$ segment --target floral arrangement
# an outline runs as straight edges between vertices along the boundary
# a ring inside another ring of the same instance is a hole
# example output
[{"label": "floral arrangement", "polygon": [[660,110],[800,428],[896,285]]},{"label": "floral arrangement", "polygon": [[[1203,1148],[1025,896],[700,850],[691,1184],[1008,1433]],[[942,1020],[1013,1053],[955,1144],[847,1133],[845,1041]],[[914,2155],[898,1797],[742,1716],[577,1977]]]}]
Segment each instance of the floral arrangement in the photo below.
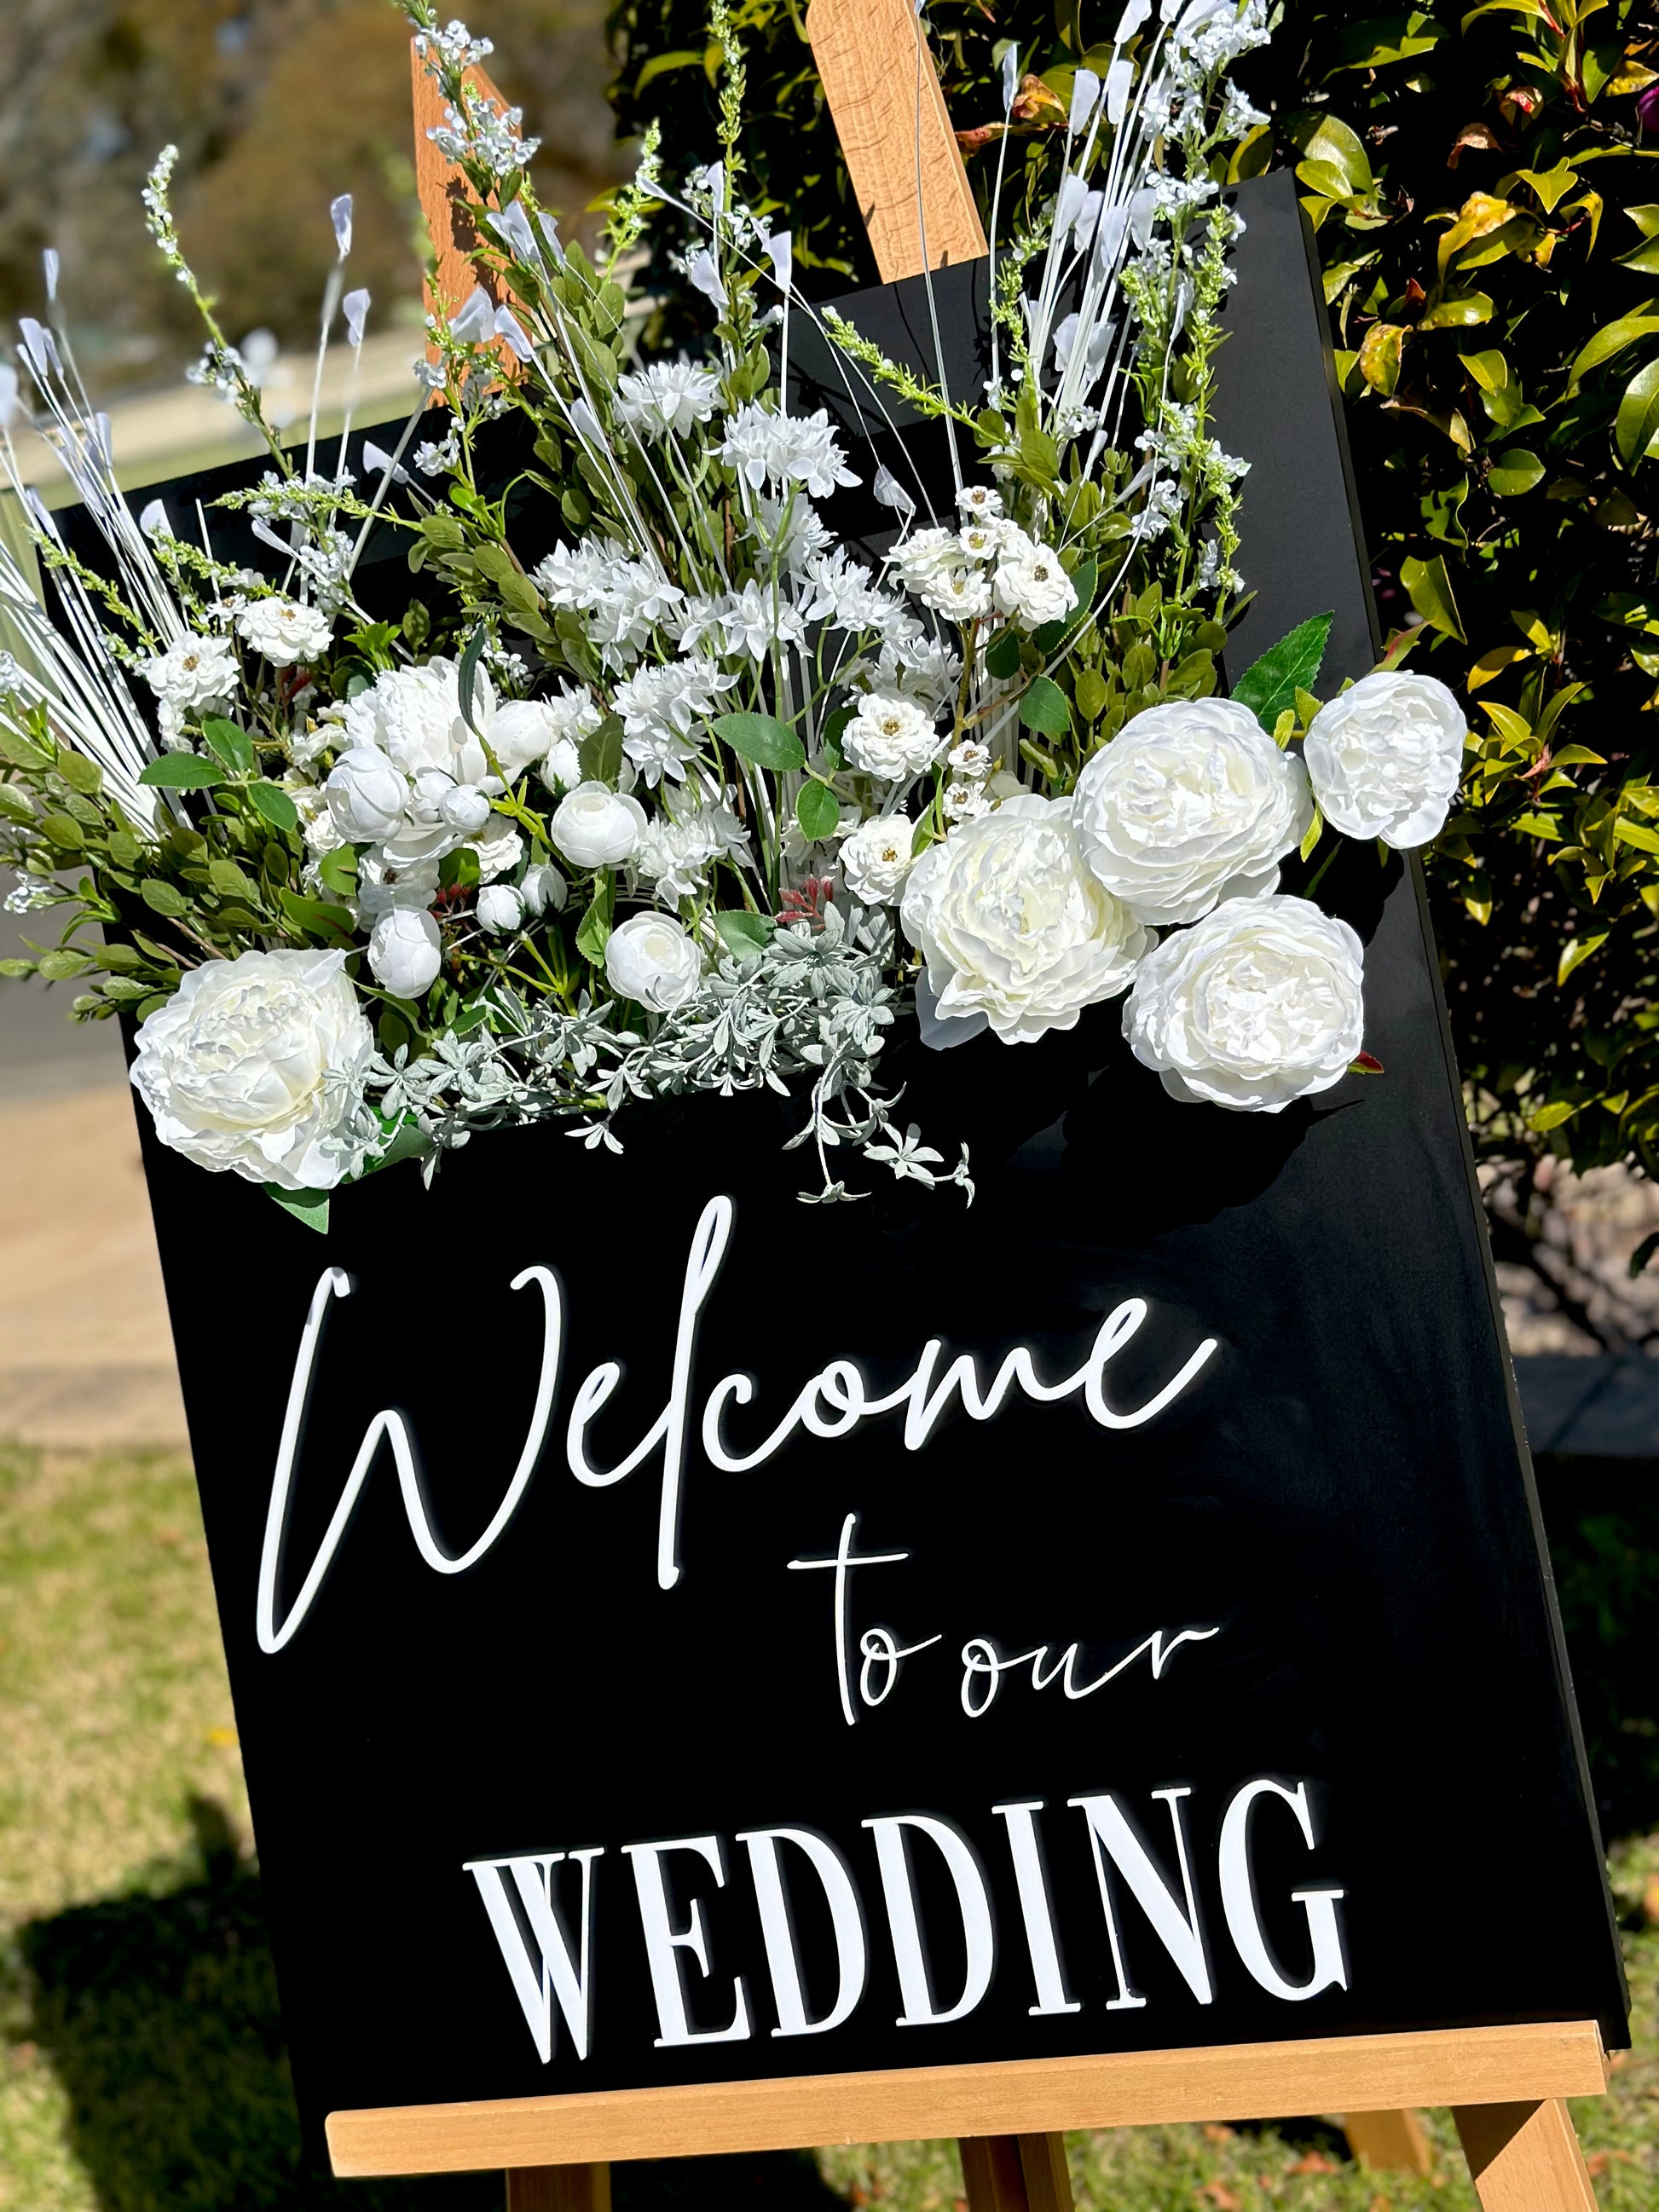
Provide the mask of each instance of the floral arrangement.
[{"label": "floral arrangement", "polygon": [[[1128,0],[1104,71],[1076,70],[1062,145],[1000,191],[991,253],[992,366],[982,392],[920,379],[794,286],[790,241],[742,202],[743,60],[722,0],[709,18],[723,59],[721,161],[676,185],[659,174],[652,139],[592,259],[536,204],[520,121],[468,81],[487,43],[403,0],[448,113],[437,138],[477,204],[477,289],[432,322],[428,392],[392,448],[345,436],[334,470],[281,444],[178,246],[164,154],[146,193],[152,235],[204,314],[207,345],[197,371],[265,435],[270,467],[230,498],[272,557],[258,572],[220,557],[211,513],[130,512],[61,328],[29,320],[0,390],[6,453],[52,596],[0,556],[0,611],[17,643],[0,664],[0,856],[17,871],[12,908],[68,908],[63,942],[11,968],[82,982],[76,1015],[137,1019],[134,1081],[164,1142],[307,1210],[342,1182],[412,1153],[428,1164],[481,1127],[556,1115],[592,1146],[632,1099],[769,1087],[799,1097],[827,1200],[852,1196],[829,1156],[849,1146],[902,1178],[972,1186],[914,1127],[900,1131],[878,1062],[897,1022],[941,1049],[981,1032],[1024,1045],[1117,998],[1130,1049],[1177,1099],[1273,1113],[1363,1066],[1362,945],[1345,921],[1279,888],[1281,864],[1334,832],[1409,848],[1435,834],[1455,793],[1466,730],[1443,685],[1387,667],[1321,707],[1311,694],[1329,618],[1306,622],[1222,698],[1216,659],[1240,600],[1236,462],[1208,429],[1235,216],[1219,196],[1229,149],[1257,119],[1226,72],[1267,35],[1264,0]],[[886,543],[850,544],[825,517],[860,472],[828,412],[793,402],[789,346],[812,317],[866,408],[893,394],[945,427],[955,505],[934,513],[921,479],[875,474]],[[695,227],[682,274],[710,327],[698,358],[647,358],[625,281],[654,210]],[[108,562],[89,567],[18,477],[9,427],[27,403],[103,536]],[[404,532],[414,586],[402,620],[372,619],[358,599],[360,558],[373,530]],[[320,342],[361,345],[370,301],[344,287],[351,210],[342,201]],[[485,465],[505,416],[521,417],[530,457],[504,495]]]}]

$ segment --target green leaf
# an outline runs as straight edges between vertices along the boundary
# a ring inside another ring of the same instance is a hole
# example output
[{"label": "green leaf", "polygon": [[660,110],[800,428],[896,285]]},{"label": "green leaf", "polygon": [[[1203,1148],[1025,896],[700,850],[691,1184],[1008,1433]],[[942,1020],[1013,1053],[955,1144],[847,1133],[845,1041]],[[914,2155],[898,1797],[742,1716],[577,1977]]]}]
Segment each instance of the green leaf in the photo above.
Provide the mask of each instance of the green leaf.
[{"label": "green leaf", "polygon": [[461,655],[457,675],[458,696],[461,716],[469,729],[476,730],[473,716],[473,702],[477,668],[488,638],[487,626],[480,623],[468,640]]},{"label": "green leaf", "polygon": [[1628,1263],[1629,1277],[1633,1279],[1640,1276],[1659,1249],[1659,1230],[1650,1233],[1640,1242],[1632,1255]]},{"label": "green leaf", "polygon": [[647,60],[635,80],[633,90],[635,97],[659,76],[686,67],[703,67],[705,59],[705,49],[678,49],[658,53]]},{"label": "green leaf", "polygon": [[775,933],[776,925],[768,917],[746,911],[718,912],[713,918],[717,930],[727,949],[739,959],[754,958]]},{"label": "green leaf", "polygon": [[820,751],[831,773],[842,767],[843,758],[841,740],[845,730],[855,718],[855,709],[850,706],[844,706],[830,714],[822,726],[819,738]]},{"label": "green leaf", "polygon": [[1627,386],[1619,409],[1614,428],[1615,443],[1625,464],[1632,468],[1643,459],[1654,457],[1659,441],[1659,358],[1640,369]]},{"label": "green leaf", "polygon": [[145,765],[137,781],[147,787],[183,790],[216,788],[226,781],[221,767],[193,753],[179,751],[165,754]]},{"label": "green leaf", "polygon": [[607,873],[597,881],[592,898],[579,927],[575,939],[577,949],[591,964],[601,965],[611,931],[611,918],[614,902],[614,878]]},{"label": "green leaf", "polygon": [[1078,669],[1074,679],[1075,702],[1079,712],[1085,722],[1092,723],[1097,720],[1106,707],[1109,696],[1109,687],[1097,670],[1087,666]]},{"label": "green leaf", "polygon": [[1655,303],[1650,302],[1641,310],[1618,319],[1598,331],[1572,361],[1567,397],[1575,392],[1583,377],[1640,338],[1659,332],[1659,316],[1649,311]]},{"label": "green leaf", "polygon": [[1020,651],[1018,635],[1011,629],[1003,629],[992,637],[986,647],[986,665],[988,672],[999,681],[1006,682],[1017,675],[1020,665]]},{"label": "green leaf", "polygon": [[351,897],[356,889],[358,872],[357,854],[350,846],[342,846],[325,854],[319,864],[318,875],[324,886],[341,898]]},{"label": "green leaf", "polygon": [[289,921],[301,933],[349,944],[354,942],[354,927],[350,913],[342,908],[312,900],[285,888],[279,892],[280,905]]},{"label": "green leaf", "polygon": [[1609,930],[1603,930],[1581,939],[1570,940],[1564,945],[1559,960],[1556,981],[1558,988],[1564,984],[1577,968],[1600,949],[1610,933]]},{"label": "green leaf", "polygon": [[1564,1123],[1578,1109],[1571,1101],[1558,1100],[1544,1106],[1528,1118],[1528,1126],[1537,1133],[1546,1133]]},{"label": "green leaf", "polygon": [[0,815],[19,824],[32,825],[35,818],[35,811],[26,791],[11,783],[0,781]]},{"label": "green leaf", "polygon": [[289,832],[298,829],[300,817],[293,799],[277,785],[268,781],[256,781],[247,787],[247,797],[252,806],[265,820],[280,831]]},{"label": "green leaf", "polygon": [[1240,676],[1231,696],[1251,710],[1267,732],[1272,735],[1281,713],[1294,708],[1297,690],[1310,691],[1319,674],[1334,618],[1334,612],[1325,612],[1304,621],[1266,652]]},{"label": "green leaf", "polygon": [[204,720],[202,733],[204,744],[228,772],[235,776],[249,776],[254,769],[254,749],[248,733],[228,718],[215,716]]},{"label": "green leaf", "polygon": [[1647,853],[1659,854],[1659,833],[1620,816],[1613,823],[1613,835],[1616,841]]},{"label": "green leaf", "polygon": [[1021,696],[1018,703],[1018,719],[1024,727],[1043,735],[1063,737],[1071,728],[1071,706],[1061,689],[1048,677],[1037,676]]},{"label": "green leaf", "polygon": [[623,760],[623,725],[619,716],[606,714],[597,729],[581,741],[578,753],[583,781],[614,785],[619,775]]},{"label": "green leaf", "polygon": [[1493,311],[1493,301],[1484,292],[1476,292],[1461,298],[1443,300],[1425,312],[1416,326],[1419,331],[1471,327],[1491,319]]},{"label": "green leaf", "polygon": [[834,792],[823,782],[814,781],[803,785],[795,799],[795,816],[802,832],[811,841],[822,842],[832,836],[839,824],[840,808]]},{"label": "green leaf", "polygon": [[326,1191],[289,1189],[271,1183],[262,1186],[271,1199],[297,1220],[319,1233],[326,1234],[328,1229],[331,1194]]},{"label": "green leaf", "polygon": [[1518,496],[1535,488],[1546,473],[1542,464],[1533,452],[1522,447],[1510,447],[1497,456],[1489,471],[1488,482],[1491,489],[1501,497]]},{"label": "green leaf", "polygon": [[1334,115],[1321,112],[1310,135],[1304,138],[1299,126],[1293,136],[1304,162],[1334,168],[1337,173],[1335,180],[1344,195],[1361,198],[1373,189],[1373,174],[1364,145],[1351,127]]},{"label": "green leaf", "polygon": [[172,884],[155,878],[145,878],[139,886],[141,898],[152,911],[166,918],[177,919],[187,912],[187,902]]},{"label": "green leaf", "polygon": [[1462,643],[1467,641],[1443,556],[1437,556],[1427,562],[1410,556],[1401,562],[1401,577],[1413,605],[1425,621]]},{"label": "green leaf", "polygon": [[72,789],[84,795],[95,798],[102,791],[103,772],[98,763],[65,745],[59,749],[56,763],[58,772]]},{"label": "green leaf", "polygon": [[713,718],[710,726],[720,740],[736,752],[762,768],[781,773],[799,769],[805,765],[805,751],[799,740],[788,726],[771,715],[742,711]]},{"label": "green leaf", "polygon": [[1092,609],[1097,582],[1097,565],[1093,556],[1089,556],[1072,572],[1071,580],[1077,597],[1077,605],[1070,615],[1042,625],[1030,635],[1033,646],[1048,659],[1057,652],[1066,638],[1085,623]]},{"label": "green leaf", "polygon": [[87,972],[95,964],[88,956],[73,948],[65,947],[50,951],[42,957],[38,964],[40,975],[51,981],[70,980]]}]

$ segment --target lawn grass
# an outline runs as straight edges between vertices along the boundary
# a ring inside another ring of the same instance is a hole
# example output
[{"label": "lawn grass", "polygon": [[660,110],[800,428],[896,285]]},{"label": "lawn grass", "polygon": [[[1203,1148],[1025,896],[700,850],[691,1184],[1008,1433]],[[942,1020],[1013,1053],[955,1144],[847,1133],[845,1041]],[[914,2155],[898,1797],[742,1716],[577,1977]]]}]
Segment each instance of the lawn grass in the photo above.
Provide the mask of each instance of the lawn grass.
[{"label": "lawn grass", "polygon": [[[187,1466],[168,1456],[48,1456],[0,1445],[0,2207],[6,2212],[493,2212],[502,2202],[495,2177],[388,2185],[332,2184],[302,2167],[195,1492]],[[1437,2160],[1432,2176],[1364,2174],[1350,2160],[1333,2115],[1266,2127],[1164,2127],[1073,2136],[1068,2142],[1079,2212],[1475,2212],[1476,2202],[1446,2113],[1427,2116]],[[617,2169],[617,2212],[836,2212],[842,2203],[903,2212],[960,2212],[962,2178],[951,2143],[842,2148],[805,2158],[733,2159]],[[1626,1842],[1613,1855],[1635,2008],[1636,2050],[1616,2066],[1611,2095],[1574,2107],[1604,2212],[1650,2212],[1659,2197],[1659,1926],[1657,1836]]]}]

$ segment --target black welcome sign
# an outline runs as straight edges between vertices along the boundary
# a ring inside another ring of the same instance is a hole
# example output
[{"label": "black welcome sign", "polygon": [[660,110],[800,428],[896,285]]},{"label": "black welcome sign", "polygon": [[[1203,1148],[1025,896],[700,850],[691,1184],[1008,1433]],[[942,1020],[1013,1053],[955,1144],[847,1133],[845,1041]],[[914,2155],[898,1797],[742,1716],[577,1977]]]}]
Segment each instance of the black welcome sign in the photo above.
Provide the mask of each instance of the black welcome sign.
[{"label": "black welcome sign", "polygon": [[[341,1194],[321,1238],[246,1186],[146,1148],[299,2093],[309,2128],[344,2111],[1528,2021],[1592,2019],[1623,2043],[1625,1998],[1530,1477],[1518,1429],[1418,878],[1349,846],[1321,888],[1366,941],[1367,1048],[1386,1068],[1273,1118],[1176,1105],[1127,1054],[1112,1006],[1036,1048],[894,1046],[909,1118],[946,1153],[969,1144],[978,1198],[892,1186],[846,1207],[799,1205],[799,1109],[770,1097],[641,1108],[616,1158],[550,1127],[488,1135],[446,1160],[429,1194],[403,1170]],[[1226,360],[1224,441],[1252,459],[1245,521],[1255,650],[1305,615],[1337,606],[1330,685],[1369,661],[1366,603],[1289,180],[1253,189]],[[259,1252],[258,1310],[241,1307],[219,1255]]]}]

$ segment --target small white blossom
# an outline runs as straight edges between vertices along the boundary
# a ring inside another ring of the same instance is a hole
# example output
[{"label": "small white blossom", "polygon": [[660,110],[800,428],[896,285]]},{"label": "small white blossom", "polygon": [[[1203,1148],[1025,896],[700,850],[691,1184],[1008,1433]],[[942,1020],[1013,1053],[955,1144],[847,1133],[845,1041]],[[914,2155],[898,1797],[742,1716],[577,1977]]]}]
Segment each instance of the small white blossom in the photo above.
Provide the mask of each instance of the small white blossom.
[{"label": "small white blossom", "polygon": [[807,416],[778,415],[749,402],[729,418],[726,438],[720,448],[720,459],[755,489],[778,489],[793,483],[802,484],[812,498],[826,497],[839,486],[855,486],[860,480],[846,467],[846,459],[823,408]]},{"label": "small white blossom", "polygon": [[895,693],[866,694],[842,736],[842,754],[849,767],[887,782],[907,781],[920,775],[937,759],[939,750],[939,734],[930,717],[912,701]]},{"label": "small white blossom", "polygon": [[914,824],[907,817],[901,814],[869,817],[842,842],[838,861],[849,889],[857,898],[872,906],[897,904],[913,863]]},{"label": "small white blossom", "polygon": [[627,374],[618,380],[617,408],[624,424],[650,437],[686,436],[696,424],[709,422],[720,398],[720,380],[717,373],[684,362],[665,363],[653,362],[640,372]]},{"label": "small white blossom", "polygon": [[232,647],[223,639],[189,634],[144,663],[142,672],[160,699],[178,710],[198,710],[226,703],[234,695],[238,679],[237,660]]},{"label": "small white blossom", "polygon": [[253,600],[235,617],[235,629],[252,650],[274,666],[283,667],[317,661],[328,649],[332,624],[319,610],[274,595]]}]

